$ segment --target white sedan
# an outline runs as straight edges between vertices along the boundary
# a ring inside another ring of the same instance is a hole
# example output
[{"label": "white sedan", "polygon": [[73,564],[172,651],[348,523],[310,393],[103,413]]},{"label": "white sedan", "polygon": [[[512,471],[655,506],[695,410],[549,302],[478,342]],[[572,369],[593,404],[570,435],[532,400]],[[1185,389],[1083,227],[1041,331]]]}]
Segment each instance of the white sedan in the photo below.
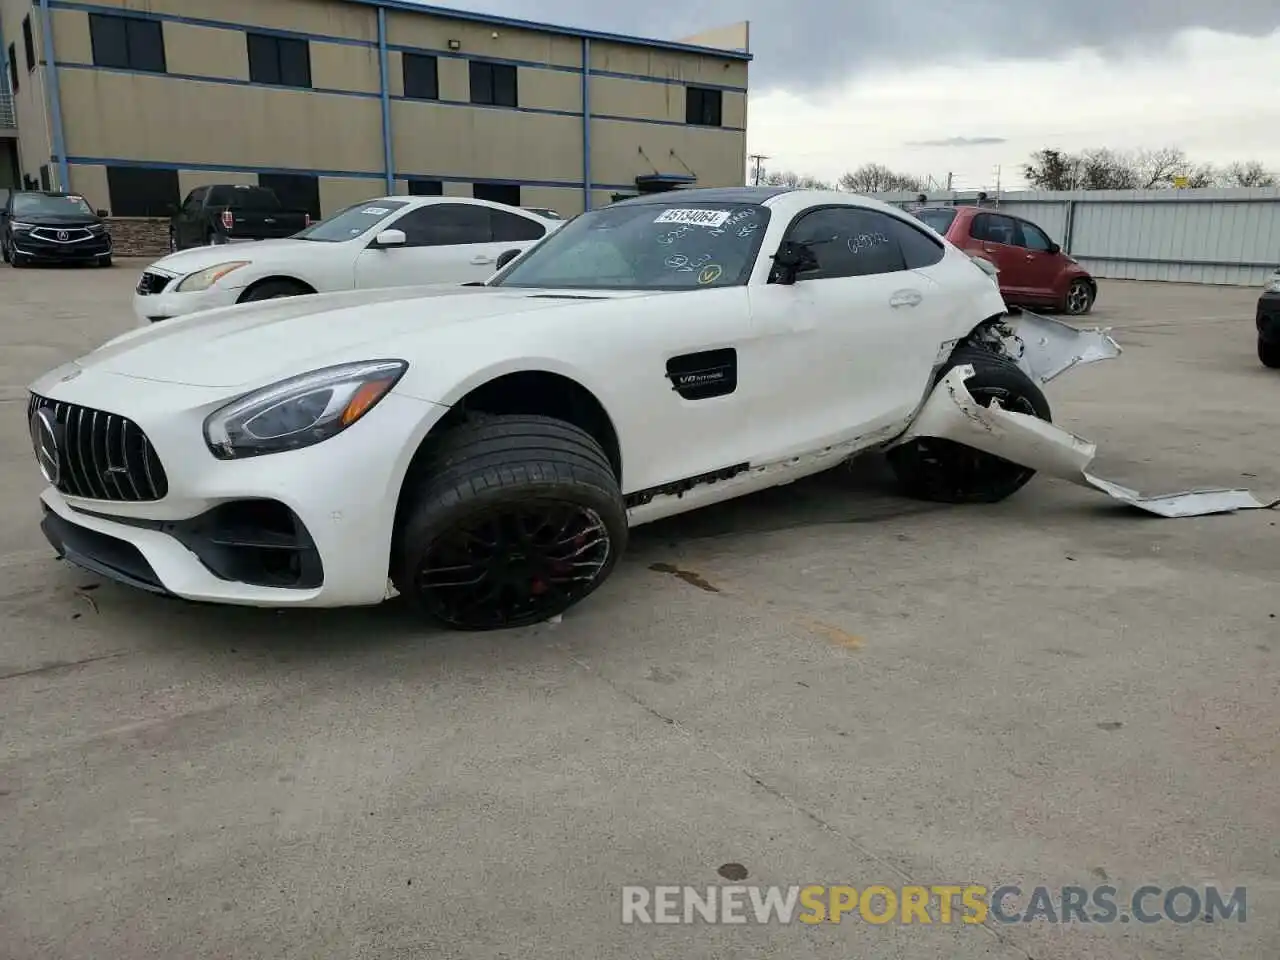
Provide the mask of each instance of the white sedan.
[{"label": "white sedan", "polygon": [[521,251],[564,225],[564,221],[502,204],[469,198],[396,196],[377,198],[350,207],[286,239],[204,247],[169,254],[144,270],[135,289],[134,312],[139,326],[199,311],[244,302],[344,290],[451,282],[484,281],[496,271],[499,257],[509,250]]},{"label": "white sedan", "polygon": [[[926,226],[890,206],[848,194],[769,188],[682,191],[633,199],[581,215],[481,285],[345,292],[210,311],[184,321],[134,330],[35,381],[27,414],[43,478],[43,531],[59,555],[85,568],[147,590],[194,600],[273,607],[363,605],[404,593],[432,620],[458,629],[488,629],[534,623],[568,610],[606,580],[626,546],[629,527],[805,477],[867,450],[884,449],[909,494],[947,502],[998,501],[1021,488],[1036,471],[995,454],[1008,439],[1043,448],[1050,410],[1039,385],[1085,357],[1069,328],[1020,330],[989,275]],[[930,423],[969,423],[975,416],[937,417],[933,400],[947,392],[1005,415],[998,430],[963,447]]]}]

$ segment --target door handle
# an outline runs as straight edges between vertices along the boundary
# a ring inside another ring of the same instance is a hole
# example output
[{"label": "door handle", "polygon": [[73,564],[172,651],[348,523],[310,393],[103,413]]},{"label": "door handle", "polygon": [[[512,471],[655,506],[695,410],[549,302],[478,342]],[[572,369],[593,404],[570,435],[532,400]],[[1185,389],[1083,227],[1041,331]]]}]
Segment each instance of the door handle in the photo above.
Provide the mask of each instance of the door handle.
[{"label": "door handle", "polygon": [[919,291],[907,289],[895,292],[891,297],[889,302],[891,307],[913,307],[919,305],[922,301],[922,296]]},{"label": "door handle", "polygon": [[471,261],[471,263],[477,265],[490,264],[495,262],[496,258],[483,255],[476,255]]}]

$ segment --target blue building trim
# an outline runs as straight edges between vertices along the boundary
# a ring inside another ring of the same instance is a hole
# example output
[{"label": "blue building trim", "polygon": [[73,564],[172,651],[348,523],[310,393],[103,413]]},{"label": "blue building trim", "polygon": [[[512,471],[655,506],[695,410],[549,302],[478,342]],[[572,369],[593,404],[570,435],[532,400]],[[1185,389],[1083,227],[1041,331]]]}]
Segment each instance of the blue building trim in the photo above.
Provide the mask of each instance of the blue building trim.
[{"label": "blue building trim", "polygon": [[45,64],[45,88],[50,110],[50,120],[53,144],[53,159],[57,165],[60,190],[70,190],[69,164],[66,151],[58,71],[56,64],[52,18],[50,10],[50,0],[40,0],[40,23]]},{"label": "blue building trim", "polygon": [[378,7],[377,15],[382,125],[381,130],[382,134],[386,191],[388,195],[394,194],[394,167],[392,125],[390,102],[389,61],[386,26],[386,13],[384,8]]},{"label": "blue building trim", "polygon": [[[331,178],[374,180],[384,180],[383,171],[358,171],[210,163],[190,161],[146,161],[124,158],[69,156],[66,161],[72,166],[110,166],[164,170],[185,170],[226,173],[287,174]],[[396,180],[432,180],[448,183],[507,185],[573,190],[581,190],[585,182],[577,180],[537,180],[481,177],[433,172],[396,171],[392,178]],[[633,182],[624,184],[595,183],[590,186],[595,190],[634,191],[637,185]]]},{"label": "blue building trim", "polygon": [[590,87],[591,79],[591,39],[583,36],[581,46],[582,68],[581,72],[582,80],[581,92],[582,104],[582,156],[584,211],[590,211],[592,207],[592,161]]},{"label": "blue building trim", "polygon": [[[146,19],[241,32],[251,32],[287,38],[377,49],[380,41],[297,31],[176,14],[101,6],[76,0],[47,0],[48,7],[81,12],[131,16]],[[442,8],[361,0],[346,1],[373,6],[381,12],[380,20],[385,20],[385,10],[392,9],[446,16],[455,19],[520,27],[588,39],[606,39],[621,43],[672,50],[676,52],[695,53],[748,61],[752,57],[739,52],[689,46],[570,29],[461,11],[447,11]],[[589,64],[577,67],[542,62],[479,56],[466,53],[387,43],[387,50],[466,60],[477,59],[521,67],[578,73]],[[685,86],[691,82],[673,78],[595,70],[594,76]],[[747,93],[746,87],[708,83],[693,83],[692,85],[732,92]]]}]

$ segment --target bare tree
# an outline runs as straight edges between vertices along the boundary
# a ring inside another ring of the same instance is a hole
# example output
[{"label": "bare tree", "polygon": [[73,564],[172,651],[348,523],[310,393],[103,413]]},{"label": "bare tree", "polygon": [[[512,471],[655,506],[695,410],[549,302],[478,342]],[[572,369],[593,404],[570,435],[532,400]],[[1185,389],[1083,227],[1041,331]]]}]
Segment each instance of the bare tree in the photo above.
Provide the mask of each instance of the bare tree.
[{"label": "bare tree", "polygon": [[1255,161],[1232,163],[1219,174],[1218,181],[1222,186],[1231,187],[1274,187],[1278,185],[1277,175],[1267,170],[1261,163]]},{"label": "bare tree", "polygon": [[849,192],[865,194],[899,191],[921,191],[924,187],[924,179],[914,175],[894,171],[881,164],[868,163],[851,172],[847,172],[838,179],[838,188]]},{"label": "bare tree", "polygon": [[1062,191],[1076,189],[1080,163],[1079,159],[1052,148],[1045,148],[1033,154],[1027,163],[1022,166],[1022,174],[1029,184],[1041,190]]},{"label": "bare tree", "polygon": [[832,184],[809,175],[804,175],[791,171],[766,172],[761,179],[762,184],[770,186],[779,186],[799,189],[832,190]]}]

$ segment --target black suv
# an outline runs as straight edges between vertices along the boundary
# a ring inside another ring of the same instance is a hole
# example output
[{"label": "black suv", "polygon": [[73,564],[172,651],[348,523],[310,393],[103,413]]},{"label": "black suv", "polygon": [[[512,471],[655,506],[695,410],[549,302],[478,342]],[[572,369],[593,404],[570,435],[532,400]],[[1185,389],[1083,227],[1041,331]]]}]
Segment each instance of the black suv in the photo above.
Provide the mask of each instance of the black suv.
[{"label": "black suv", "polygon": [[103,210],[94,211],[80,195],[56,192],[13,191],[0,213],[0,256],[13,267],[22,267],[38,261],[64,263],[90,263],[109,268],[112,262],[112,240],[104,219],[108,213]]}]

